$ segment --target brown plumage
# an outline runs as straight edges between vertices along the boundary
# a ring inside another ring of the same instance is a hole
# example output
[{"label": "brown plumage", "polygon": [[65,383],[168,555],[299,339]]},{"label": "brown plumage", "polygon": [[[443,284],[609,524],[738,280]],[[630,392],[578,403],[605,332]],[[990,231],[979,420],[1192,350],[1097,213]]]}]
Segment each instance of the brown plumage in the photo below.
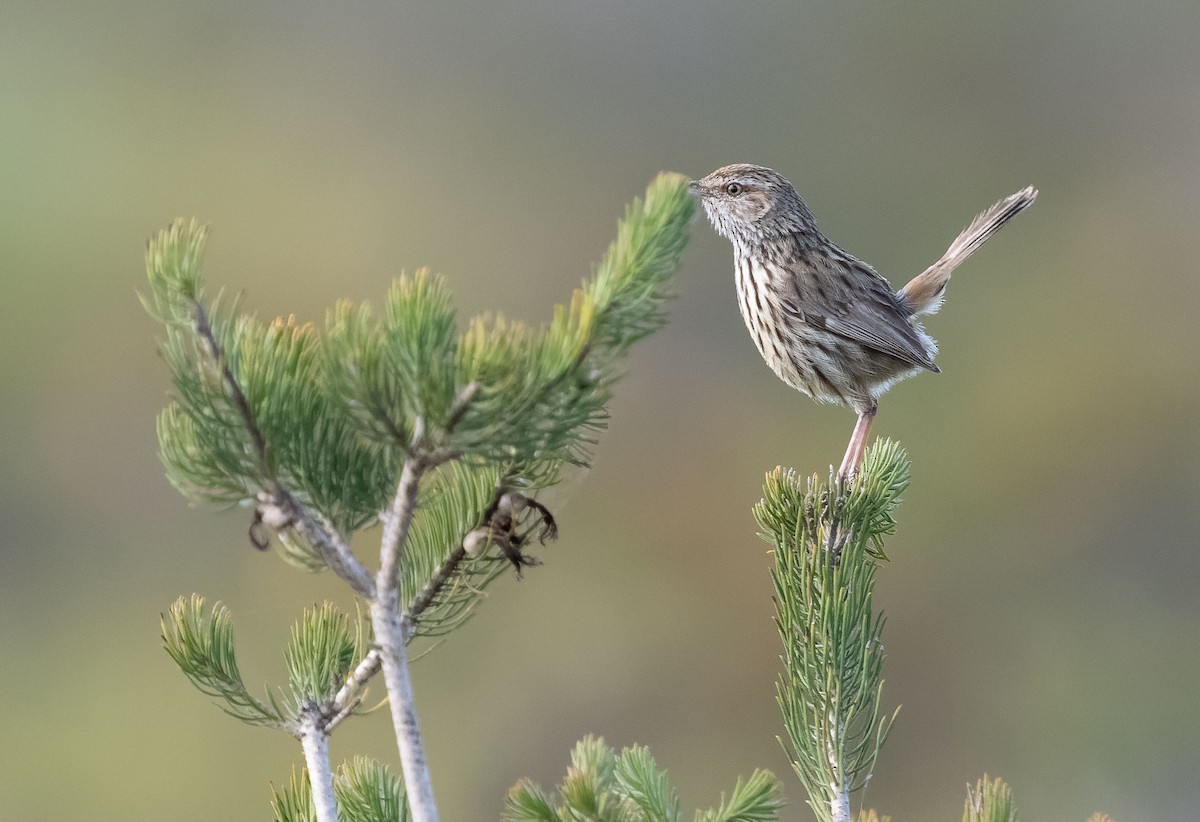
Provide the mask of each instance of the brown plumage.
[{"label": "brown plumage", "polygon": [[1001,200],[975,218],[938,261],[897,292],[870,266],[843,251],[821,233],[812,214],[789,181],[770,168],[735,163],[689,183],[718,233],[733,242],[736,284],[741,313],[764,360],[784,382],[819,401],[848,405],[860,416],[838,474],[850,478],[859,468],[879,398],[891,385],[922,370],[939,371],[934,362],[938,347],[913,318],[938,311],[952,271],[1011,218],[1032,204],[1038,193],[1031,186]]}]

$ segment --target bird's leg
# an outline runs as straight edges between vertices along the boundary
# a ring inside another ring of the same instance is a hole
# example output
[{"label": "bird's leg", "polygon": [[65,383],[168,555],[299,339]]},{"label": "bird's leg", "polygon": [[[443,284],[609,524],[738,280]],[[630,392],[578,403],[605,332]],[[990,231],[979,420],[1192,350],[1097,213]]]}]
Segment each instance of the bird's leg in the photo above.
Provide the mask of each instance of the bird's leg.
[{"label": "bird's leg", "polygon": [[877,408],[873,407],[868,410],[860,413],[846,452],[838,472],[839,477],[845,480],[850,480],[857,472],[862,462],[867,442],[868,435]]}]

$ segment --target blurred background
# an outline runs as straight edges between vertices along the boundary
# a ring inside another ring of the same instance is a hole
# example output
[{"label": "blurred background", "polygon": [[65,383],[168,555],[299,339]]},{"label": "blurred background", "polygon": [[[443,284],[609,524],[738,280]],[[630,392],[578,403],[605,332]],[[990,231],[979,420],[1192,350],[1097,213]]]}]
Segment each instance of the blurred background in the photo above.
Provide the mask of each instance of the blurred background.
[{"label": "blurred background", "polygon": [[[899,285],[935,259],[975,212],[1029,183],[1041,198],[956,274],[945,310],[926,325],[942,345],[941,374],[908,381],[886,395],[874,432],[905,443],[915,470],[877,594],[888,617],[885,704],[904,705],[865,800],[898,820],[958,819],[966,785],[985,771],[1011,782],[1024,820],[1074,820],[1104,809],[1120,821],[1194,819],[1200,808],[1198,465],[1200,258],[1200,6],[1190,2],[796,3],[655,2],[69,3],[7,0],[0,11],[0,417],[0,705],[0,819],[267,819],[269,792],[301,758],[292,739],[229,720],[182,678],[159,647],[157,615],[178,595],[199,592],[233,609],[244,673],[255,686],[284,678],[281,648],[302,607],[327,597],[350,602],[332,575],[307,576],[249,547],[245,512],[192,511],[163,479],[153,426],[169,388],[152,324],[139,305],[145,239],[179,214],[211,222],[207,281],[244,292],[248,308],[318,320],[336,297],[379,300],[396,274],[426,264],[449,275],[463,319],[489,308],[535,322],[548,317],[603,253],[625,204],[662,168],[699,176],[732,161],[770,164],[795,181],[828,235]],[[813,473],[839,460],[855,419],[849,410],[816,406],[784,386],[761,362],[736,311],[730,246],[698,219],[678,280],[672,325],[636,348],[591,472],[552,496],[563,534],[524,581],[500,580],[475,620],[415,665],[416,691],[443,820],[497,819],[505,790],[521,776],[556,785],[575,740],[594,732],[617,746],[646,743],[682,791],[685,808],[706,807],[758,765],[783,777],[792,819],[810,818],[775,736],[783,731],[773,698],[778,659],[766,549],[750,516],[764,473],[780,463]],[[353,720],[333,737],[335,760],[361,752],[397,760],[383,715]]]}]

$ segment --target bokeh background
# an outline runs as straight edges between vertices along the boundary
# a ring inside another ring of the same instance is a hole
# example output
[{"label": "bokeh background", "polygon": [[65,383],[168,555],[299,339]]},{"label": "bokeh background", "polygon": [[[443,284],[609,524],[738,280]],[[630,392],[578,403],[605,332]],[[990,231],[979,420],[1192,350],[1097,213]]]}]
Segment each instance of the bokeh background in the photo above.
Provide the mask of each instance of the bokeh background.
[{"label": "bokeh background", "polygon": [[[877,595],[888,616],[885,703],[904,706],[865,799],[898,820],[958,819],[966,784],[985,771],[1011,781],[1024,819],[1079,820],[1102,808],[1119,820],[1183,820],[1200,816],[1198,468],[1200,261],[1200,7],[1193,2],[817,3],[639,2],[72,3],[7,0],[0,9],[0,485],[0,819],[268,819],[268,781],[282,782],[301,756],[291,739],[229,720],[185,682],[159,648],[157,616],[177,595],[198,591],[233,608],[247,679],[279,682],[288,627],[307,603],[345,596],[331,575],[307,576],[249,548],[245,512],[192,511],[164,480],[155,453],[154,418],[168,392],[153,325],[138,305],[146,237],[178,214],[211,222],[208,282],[244,292],[254,311],[320,320],[335,297],[379,300],[393,275],[427,264],[449,275],[463,318],[489,308],[537,322],[571,291],[603,252],[625,203],[661,168],[698,176],[731,161],[771,164],[794,180],[832,238],[900,284],[932,261],[975,212],[1031,182],[1041,199],[956,274],[945,311],[927,324],[942,345],[942,375],[910,380],[887,395],[875,430],[908,446],[915,472]],[[671,326],[636,349],[592,470],[555,494],[563,536],[525,581],[501,580],[475,620],[415,666],[416,690],[444,820],[497,819],[505,789],[522,776],[556,784],[575,740],[588,733],[650,746],[691,807],[705,807],[757,765],[782,775],[794,820],[809,817],[779,746],[768,558],[750,516],[764,472],[781,463],[811,473],[839,459],[854,420],[849,411],[811,405],[763,368],[735,309],[729,246],[698,221],[680,273]],[[335,759],[362,751],[395,762],[387,719],[356,719],[334,737]]]}]

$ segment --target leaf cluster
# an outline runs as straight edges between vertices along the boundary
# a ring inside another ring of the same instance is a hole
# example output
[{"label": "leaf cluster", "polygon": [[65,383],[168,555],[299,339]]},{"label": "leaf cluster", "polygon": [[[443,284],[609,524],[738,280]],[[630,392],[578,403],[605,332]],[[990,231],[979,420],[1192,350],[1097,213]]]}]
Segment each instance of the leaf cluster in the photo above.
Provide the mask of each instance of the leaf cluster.
[{"label": "leaf cluster", "polygon": [[193,595],[189,598],[180,597],[161,618],[162,639],[167,652],[196,688],[215,699],[225,712],[249,724],[275,726],[295,734],[303,709],[312,705],[332,711],[333,698],[370,645],[369,633],[362,620],[352,620],[327,603],[307,609],[294,627],[285,655],[289,678],[288,687],[278,697],[270,692],[263,698],[254,697],[245,685],[236,658],[232,621],[229,611],[219,601],[209,609],[201,596]]},{"label": "leaf cluster", "polygon": [[306,609],[301,618],[293,627],[290,641],[285,651],[285,659],[289,677],[289,689],[296,707],[297,716],[303,704],[329,705],[357,662],[364,656],[370,644],[368,627],[360,617],[352,621],[327,601],[321,605]]},{"label": "leaf cluster", "polygon": [[176,396],[158,418],[160,454],[172,483],[191,500],[233,503],[253,499],[259,491],[277,482],[287,485],[341,529],[352,530],[369,522],[385,500],[398,464],[395,455],[360,438],[334,411],[324,384],[319,337],[313,327],[289,317],[265,323],[239,310],[238,302],[219,297],[206,303],[199,271],[208,234],[206,226],[179,220],[150,241],[146,254],[150,292],[142,304],[164,326],[163,354],[172,376]]},{"label": "leaf cluster", "polygon": [[[999,778],[991,779],[985,773],[974,786],[968,785],[967,796],[964,806],[963,822],[1017,822],[1016,807],[1010,786]],[[1107,813],[1097,812],[1088,817],[1088,822],[1114,822]]]},{"label": "leaf cluster", "polygon": [[[602,262],[545,325],[535,326],[493,315],[474,318],[462,333],[445,278],[424,269],[395,278],[380,309],[339,301],[319,327],[288,317],[264,323],[233,300],[206,297],[200,272],[208,230],[195,222],[178,221],[152,239],[145,254],[150,288],[142,303],[164,329],[162,348],[175,391],[158,420],[159,451],[170,481],[191,500],[254,507],[249,540],[264,549],[273,533],[285,560],[314,571],[328,566],[371,604],[373,616],[399,605],[399,621],[376,622],[382,643],[393,651],[416,636],[441,636],[468,619],[486,587],[507,567],[537,564],[521,546],[556,535],[554,515],[533,495],[555,483],[564,464],[586,465],[629,346],[664,324],[668,282],[678,265],[695,207],[682,175],[663,174],[629,207]],[[194,597],[177,601],[162,618],[163,645],[188,678],[228,713],[251,724],[277,726],[299,736],[326,734],[360,704],[362,685],[379,669],[382,650],[370,651],[364,627],[325,605],[304,612],[285,654],[290,680],[279,696],[254,697],[245,686],[235,656],[231,618],[223,606]],[[400,795],[372,764],[357,763],[334,778],[338,806],[349,819],[406,818]],[[279,819],[309,819],[313,810],[307,791],[296,779],[275,797]],[[355,533],[382,524],[378,574],[373,575],[349,547]],[[623,785],[653,787],[653,760],[634,750],[620,760],[632,770]],[[661,796],[657,793],[628,793],[632,808]],[[726,814],[708,819],[759,818]]]},{"label": "leaf cluster", "polygon": [[[422,485],[418,504],[419,516],[415,519],[407,539],[406,558],[400,581],[400,603],[403,610],[413,614],[413,604],[429,587],[446,561],[446,548],[460,546],[465,535],[480,523],[483,515],[501,489],[517,484],[520,478],[492,464],[473,465],[455,461],[441,468]],[[414,636],[437,637],[448,633],[469,618],[480,600],[482,591],[506,569],[507,563],[493,552],[477,559],[461,561],[448,581],[439,589],[429,605],[413,616]]]},{"label": "leaf cluster", "polygon": [[264,701],[252,696],[244,683],[236,658],[231,615],[220,602],[206,612],[204,599],[197,594],[189,598],[179,597],[160,619],[161,636],[166,651],[198,690],[218,700],[219,707],[228,714],[250,724],[285,727],[298,717],[286,717],[286,711],[278,701],[269,696]]},{"label": "leaf cluster", "polygon": [[1016,822],[1016,812],[1010,787],[999,778],[992,780],[985,774],[974,787],[968,786],[968,794],[964,805],[963,822]]},{"label": "leaf cluster", "polygon": [[[266,519],[279,533],[283,556],[302,567],[317,569],[325,565],[320,552],[284,516],[262,517],[262,500],[275,500],[283,488],[320,521],[346,536],[377,524],[378,512],[388,507],[405,458],[417,456],[430,468],[450,461],[453,469],[436,472],[413,525],[412,545],[405,545],[404,600],[409,602],[436,578],[500,490],[521,487],[528,495],[555,483],[563,464],[586,464],[597,430],[604,425],[612,384],[632,343],[664,324],[668,285],[688,236],[694,205],[681,175],[661,174],[648,187],[644,201],[635,199],[618,225],[617,236],[590,278],[541,327],[487,315],[470,320],[462,334],[445,278],[424,269],[400,275],[388,290],[382,310],[340,301],[328,313],[323,328],[284,317],[267,323],[241,310],[237,300],[206,299],[200,272],[208,229],[194,222],[177,221],[150,241],[146,255],[150,291],[143,305],[164,327],[162,348],[174,385],[173,399],[158,419],[160,454],[171,482],[193,501],[238,503],[259,508],[257,523]],[[482,561],[459,563],[453,587],[422,615],[418,632],[443,633],[461,622],[476,594],[504,568],[495,550]]]},{"label": "leaf cluster", "polygon": [[[588,736],[577,744],[571,755],[571,765],[554,798],[529,780],[521,780],[509,792],[502,818],[507,822],[675,822],[681,819],[680,804],[676,791],[670,786],[666,771],[659,770],[648,749],[638,746],[626,748],[619,755],[599,738]],[[719,807],[695,814],[696,822],[774,822],[783,805],[777,780],[769,771],[757,770],[746,780],[739,779],[728,798],[722,793]]]},{"label": "leaf cluster", "polygon": [[[410,815],[402,781],[379,762],[366,757],[355,757],[334,772],[333,784],[339,819],[343,822],[409,822]],[[287,785],[273,788],[272,806],[276,822],[317,822],[307,770],[294,770]]]},{"label": "leaf cluster", "polygon": [[908,481],[908,460],[900,446],[886,441],[872,446],[852,489],[832,478],[827,484],[812,476],[802,485],[794,472],[778,468],[766,477],[763,500],[754,508],[763,538],[773,546],[776,622],[783,644],[783,669],[776,690],[788,734],[784,748],[809,796],[809,804],[820,819],[831,819],[831,802],[866,785],[894,716],[881,713],[884,618],[874,611],[872,601],[877,563],[882,556],[882,536],[891,532],[895,523],[891,513]]}]

